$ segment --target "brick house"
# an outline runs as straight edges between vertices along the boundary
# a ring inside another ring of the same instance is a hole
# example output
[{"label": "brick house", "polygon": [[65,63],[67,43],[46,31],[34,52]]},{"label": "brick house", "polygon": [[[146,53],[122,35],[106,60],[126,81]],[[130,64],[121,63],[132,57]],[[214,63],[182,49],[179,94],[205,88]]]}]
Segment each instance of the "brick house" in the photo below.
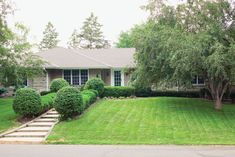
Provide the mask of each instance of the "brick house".
[{"label": "brick house", "polygon": [[63,78],[69,82],[70,84],[75,86],[84,85],[86,81],[93,77],[100,77],[104,81],[106,85],[111,86],[127,86],[130,78],[129,74],[125,72],[126,68],[135,68],[134,59],[135,48],[123,48],[101,49],[87,50],[69,49],[58,47],[53,49],[42,51],[35,54],[39,56],[47,63],[44,66],[45,70],[45,74],[32,80],[27,80],[27,85],[39,91],[45,91],[49,90],[49,87],[52,80],[58,78]]}]

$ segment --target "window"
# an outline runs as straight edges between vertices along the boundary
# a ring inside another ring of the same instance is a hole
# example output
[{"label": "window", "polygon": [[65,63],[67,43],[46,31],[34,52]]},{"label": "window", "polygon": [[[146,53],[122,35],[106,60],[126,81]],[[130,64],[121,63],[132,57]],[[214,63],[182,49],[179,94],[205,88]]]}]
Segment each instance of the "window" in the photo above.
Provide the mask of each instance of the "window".
[{"label": "window", "polygon": [[193,80],[192,79],[192,84],[195,85],[203,85],[204,84],[204,80],[202,76],[195,76]]},{"label": "window", "polygon": [[79,70],[72,70],[72,84],[75,85],[79,85],[79,81],[80,83],[79,78]]},{"label": "window", "polygon": [[64,70],[64,78],[70,85],[71,83],[71,70]]},{"label": "window", "polygon": [[121,86],[121,80],[122,82],[121,77],[121,71],[114,71],[114,86]]},{"label": "window", "polygon": [[23,85],[27,87],[28,85],[28,81],[29,80],[25,79],[24,78]]},{"label": "window", "polygon": [[87,82],[88,78],[88,70],[81,70],[81,85],[83,85]]},{"label": "window", "polygon": [[71,85],[83,85],[87,82],[88,78],[88,70],[80,70],[76,69],[78,70],[64,70],[63,76],[66,81]]},{"label": "window", "polygon": [[198,76],[198,84],[204,84],[205,83],[203,77],[202,76]]}]

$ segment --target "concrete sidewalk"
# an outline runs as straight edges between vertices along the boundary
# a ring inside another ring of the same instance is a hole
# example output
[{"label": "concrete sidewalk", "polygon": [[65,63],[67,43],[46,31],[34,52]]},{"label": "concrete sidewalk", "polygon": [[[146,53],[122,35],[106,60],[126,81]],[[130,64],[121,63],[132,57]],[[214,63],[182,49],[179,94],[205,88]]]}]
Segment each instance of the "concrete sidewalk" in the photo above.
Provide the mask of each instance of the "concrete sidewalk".
[{"label": "concrete sidewalk", "polygon": [[0,157],[235,157],[235,146],[173,146],[169,145],[165,146],[141,146],[135,145],[131,146],[115,145],[0,145]]}]

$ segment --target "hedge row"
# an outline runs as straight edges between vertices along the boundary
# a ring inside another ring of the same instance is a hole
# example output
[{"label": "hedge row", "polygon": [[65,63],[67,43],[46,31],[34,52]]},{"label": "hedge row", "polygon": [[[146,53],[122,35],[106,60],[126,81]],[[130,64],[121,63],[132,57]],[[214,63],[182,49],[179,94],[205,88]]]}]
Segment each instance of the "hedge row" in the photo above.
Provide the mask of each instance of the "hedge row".
[{"label": "hedge row", "polygon": [[135,95],[135,89],[133,87],[129,87],[121,86],[115,87],[109,86],[105,86],[104,89],[103,95],[101,96],[106,97],[129,97]]},{"label": "hedge row", "polygon": [[195,98],[199,98],[201,94],[200,93],[199,91],[153,91],[149,88],[140,89],[136,89],[132,87],[117,87],[105,86],[104,88],[104,92],[102,96],[105,97],[128,97],[132,96],[141,97],[146,97],[163,96],[180,97],[186,97]]},{"label": "hedge row", "polygon": [[42,107],[42,112],[44,112],[52,108],[53,108],[54,102],[55,96],[56,98],[56,93],[49,93],[49,94],[42,96],[41,95]]},{"label": "hedge row", "polygon": [[84,107],[87,108],[93,103],[96,101],[98,94],[99,93],[95,90],[83,90],[81,93],[83,100]]}]

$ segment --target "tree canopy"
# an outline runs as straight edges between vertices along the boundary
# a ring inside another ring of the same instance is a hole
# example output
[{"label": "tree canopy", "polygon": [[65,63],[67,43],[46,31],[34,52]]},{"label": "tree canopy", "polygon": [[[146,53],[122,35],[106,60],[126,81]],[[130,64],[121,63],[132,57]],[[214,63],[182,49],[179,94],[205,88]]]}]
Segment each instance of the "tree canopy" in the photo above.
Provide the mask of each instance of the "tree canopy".
[{"label": "tree canopy", "polygon": [[17,86],[22,85],[24,80],[27,78],[31,78],[42,73],[43,71],[42,64],[44,63],[40,59],[31,52],[32,45],[28,41],[28,37],[29,29],[22,24],[18,23],[15,25],[14,32],[9,28],[6,21],[6,16],[13,12],[10,2],[6,0],[2,0],[0,4],[0,9],[1,13],[0,20],[0,72],[0,81],[1,85],[8,86],[12,85]]},{"label": "tree canopy", "polygon": [[91,13],[91,15],[84,21],[83,26],[79,35],[79,40],[80,42],[79,47],[83,49],[95,49],[106,48],[110,47],[109,41],[104,39],[103,33],[101,30],[102,26],[98,21],[98,17]]},{"label": "tree canopy", "polygon": [[[206,87],[207,87],[215,101],[215,108],[219,110],[222,108],[222,99],[225,92],[232,83],[235,77],[234,75],[235,65],[235,54],[234,50],[235,46],[234,39],[235,28],[234,21],[234,7],[226,0],[215,0],[211,1],[205,0],[200,0],[188,1],[185,3],[179,5],[175,8],[167,5],[164,1],[158,0],[151,0],[144,8],[150,12],[150,16],[149,21],[141,26],[137,26],[129,32],[127,45],[134,45],[137,49],[138,52],[136,56],[137,69],[136,69],[134,82],[138,85],[155,85],[156,87],[163,86],[169,87],[176,86],[185,87],[191,85],[191,81],[197,74],[204,78]],[[139,27],[138,33],[132,30],[136,30]],[[160,1],[162,3],[156,3]]]},{"label": "tree canopy", "polygon": [[75,49],[79,48],[80,43],[79,34],[75,28],[73,32],[71,35],[67,44],[68,46],[68,48],[72,48]]},{"label": "tree canopy", "polygon": [[51,22],[47,22],[49,23],[47,24],[45,30],[43,32],[43,36],[42,40],[39,45],[39,49],[42,50],[44,50],[54,48],[58,45],[59,40],[58,39],[58,33],[57,33],[55,28],[53,24]]}]

